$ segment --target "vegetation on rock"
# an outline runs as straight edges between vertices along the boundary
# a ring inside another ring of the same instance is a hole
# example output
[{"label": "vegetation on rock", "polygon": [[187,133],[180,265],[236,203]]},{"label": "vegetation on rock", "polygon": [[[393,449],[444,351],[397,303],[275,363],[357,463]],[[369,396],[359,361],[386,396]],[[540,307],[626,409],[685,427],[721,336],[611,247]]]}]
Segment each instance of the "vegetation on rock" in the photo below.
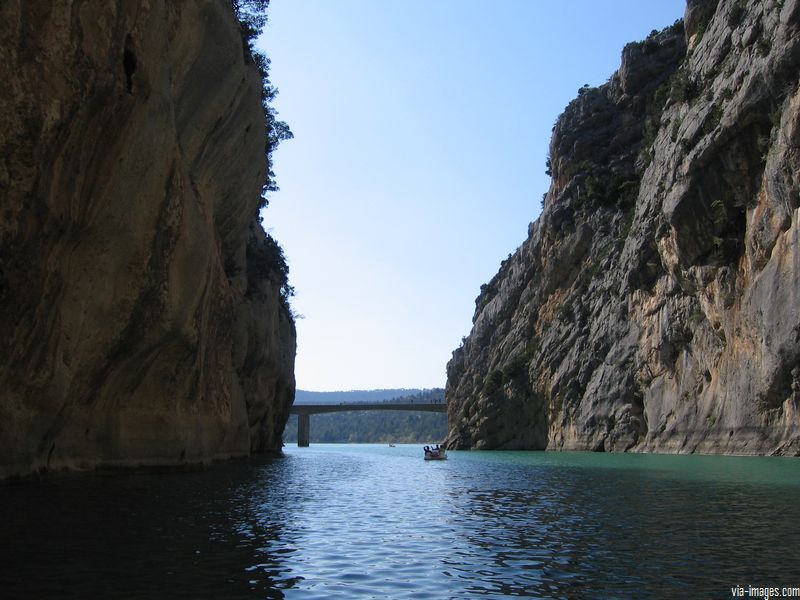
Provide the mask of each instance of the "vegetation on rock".
[{"label": "vegetation on rock", "polygon": [[[264,208],[269,204],[268,193],[279,190],[273,169],[273,153],[282,141],[292,139],[293,135],[287,123],[278,119],[278,113],[272,104],[279,91],[272,84],[269,77],[270,60],[265,54],[255,47],[255,42],[262,32],[268,21],[267,11],[269,6],[269,0],[231,0],[232,7],[239,21],[245,60],[256,65],[262,77],[262,102],[264,113],[266,130],[265,151],[268,167],[266,179],[263,186],[259,210]],[[289,269],[283,249],[270,234],[266,233],[265,240],[248,245],[247,252],[255,260],[248,260],[248,268],[263,271],[262,276],[276,277],[280,288],[280,299],[285,310],[293,319],[297,316],[290,307],[289,300],[295,293],[294,287],[289,284]]]},{"label": "vegetation on rock", "polygon": [[285,122],[278,119],[278,113],[272,104],[278,93],[277,87],[273,86],[269,78],[270,60],[266,55],[255,47],[255,42],[268,22],[267,11],[270,0],[231,0],[232,7],[239,21],[246,61],[253,63],[257,66],[262,77],[263,86],[262,91],[262,103],[264,108],[267,136],[265,142],[265,152],[268,162],[268,173],[262,192],[262,201],[261,208],[266,207],[268,203],[268,192],[278,191],[272,166],[272,154],[281,141],[292,139],[293,135],[289,127]]}]

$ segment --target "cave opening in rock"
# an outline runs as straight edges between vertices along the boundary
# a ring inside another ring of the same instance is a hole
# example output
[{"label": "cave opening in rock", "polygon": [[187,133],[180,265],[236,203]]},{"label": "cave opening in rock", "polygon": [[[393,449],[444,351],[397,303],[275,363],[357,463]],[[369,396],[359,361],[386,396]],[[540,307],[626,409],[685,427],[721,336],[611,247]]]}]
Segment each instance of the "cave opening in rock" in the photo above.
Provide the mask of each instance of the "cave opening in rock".
[{"label": "cave opening in rock", "polygon": [[123,67],[126,79],[126,87],[129,94],[133,94],[133,76],[137,69],[137,58],[133,48],[133,42],[130,34],[127,34],[125,42],[125,46],[123,54]]}]

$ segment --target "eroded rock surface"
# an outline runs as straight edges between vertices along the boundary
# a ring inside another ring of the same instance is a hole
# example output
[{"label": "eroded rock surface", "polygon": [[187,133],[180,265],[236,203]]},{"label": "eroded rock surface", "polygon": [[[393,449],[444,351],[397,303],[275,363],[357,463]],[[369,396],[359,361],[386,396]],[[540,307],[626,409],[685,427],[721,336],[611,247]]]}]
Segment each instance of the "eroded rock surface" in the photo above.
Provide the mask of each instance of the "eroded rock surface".
[{"label": "eroded rock surface", "polygon": [[529,236],[478,296],[473,330],[448,365],[449,443],[451,447],[726,453],[800,454],[800,146],[800,1],[693,0],[688,4],[685,21],[624,49],[621,68],[604,86],[583,90],[558,119],[550,149],[551,185],[541,217],[530,227]]},{"label": "eroded rock surface", "polygon": [[218,0],[184,2],[134,0],[55,2],[13,0],[0,4],[0,294],[0,477],[43,469],[188,463],[278,449],[294,391],[295,324],[280,297],[281,277],[263,260],[265,235],[256,215],[267,170],[260,74],[243,49],[242,36],[229,2]]}]

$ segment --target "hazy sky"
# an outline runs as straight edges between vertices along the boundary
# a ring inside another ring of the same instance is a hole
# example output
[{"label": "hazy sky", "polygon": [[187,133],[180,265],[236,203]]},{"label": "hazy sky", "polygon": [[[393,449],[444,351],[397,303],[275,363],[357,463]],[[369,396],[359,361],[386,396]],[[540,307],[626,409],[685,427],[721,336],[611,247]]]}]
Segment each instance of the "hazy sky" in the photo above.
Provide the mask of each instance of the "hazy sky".
[{"label": "hazy sky", "polygon": [[304,390],[329,390],[444,386],[446,361],[470,329],[478,289],[498,271],[500,262],[526,239],[528,223],[536,219],[550,180],[544,173],[552,125],[582,84],[603,84],[619,66],[622,47],[682,18],[684,0],[483,0],[271,0],[268,25],[259,43],[272,60],[271,80],[281,90],[275,105],[296,136],[274,152],[278,186],[264,215],[264,225],[284,247],[297,293],[292,306],[305,317],[298,321],[297,385]]}]

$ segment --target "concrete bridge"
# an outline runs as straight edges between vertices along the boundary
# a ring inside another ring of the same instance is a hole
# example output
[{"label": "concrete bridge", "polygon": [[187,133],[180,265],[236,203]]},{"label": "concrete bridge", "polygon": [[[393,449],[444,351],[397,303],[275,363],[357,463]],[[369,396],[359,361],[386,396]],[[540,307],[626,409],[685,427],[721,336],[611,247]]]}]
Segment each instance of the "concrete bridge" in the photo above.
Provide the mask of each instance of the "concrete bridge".
[{"label": "concrete bridge", "polygon": [[352,403],[330,404],[296,404],[291,407],[290,414],[298,414],[298,425],[297,446],[309,446],[310,440],[310,415],[324,413],[354,411],[380,411],[393,410],[447,413],[447,407],[446,403],[401,403],[382,402],[378,403]]}]

